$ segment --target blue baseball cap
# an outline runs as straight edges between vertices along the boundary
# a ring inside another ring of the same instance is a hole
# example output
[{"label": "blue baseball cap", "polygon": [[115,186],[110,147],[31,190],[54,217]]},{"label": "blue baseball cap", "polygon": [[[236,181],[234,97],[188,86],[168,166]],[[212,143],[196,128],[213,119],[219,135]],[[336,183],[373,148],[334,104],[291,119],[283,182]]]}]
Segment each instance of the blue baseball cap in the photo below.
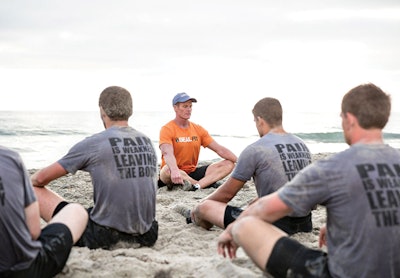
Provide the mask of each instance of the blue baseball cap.
[{"label": "blue baseball cap", "polygon": [[178,103],[185,102],[189,100],[193,101],[191,102],[196,102],[198,101],[194,98],[192,98],[184,92],[180,93],[178,93],[173,99],[172,104],[174,105]]}]

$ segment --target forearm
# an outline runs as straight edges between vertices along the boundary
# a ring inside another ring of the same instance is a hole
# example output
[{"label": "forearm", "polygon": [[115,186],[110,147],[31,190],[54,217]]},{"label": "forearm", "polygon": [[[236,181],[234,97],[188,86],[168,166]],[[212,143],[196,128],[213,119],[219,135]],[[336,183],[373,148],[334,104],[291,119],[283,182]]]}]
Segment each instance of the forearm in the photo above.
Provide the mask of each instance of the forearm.
[{"label": "forearm", "polygon": [[247,216],[253,216],[258,218],[268,223],[272,223],[281,218],[285,216],[291,212],[291,209],[281,200],[276,192],[265,196],[256,200],[254,203],[250,204],[248,208],[243,211],[240,215],[237,220]]},{"label": "forearm", "polygon": [[164,160],[166,164],[170,170],[170,171],[179,170],[179,167],[178,167],[176,159],[174,155],[164,155]]},{"label": "forearm", "polygon": [[37,201],[36,201],[26,207],[25,209],[25,213],[26,223],[28,227],[30,233],[33,240],[36,240],[39,236],[41,231],[40,222],[39,205]]},{"label": "forearm", "polygon": [[42,187],[46,185],[50,182],[66,174],[67,174],[67,172],[60,164],[56,162],[47,167],[40,170],[32,175],[31,178],[32,185],[38,187]]},{"label": "forearm", "polygon": [[245,182],[234,178],[233,177],[229,177],[219,188],[212,193],[206,197],[206,199],[220,202],[227,203],[232,200],[241,189],[242,189]]},{"label": "forearm", "polygon": [[220,157],[230,161],[234,163],[238,162],[237,161],[237,156],[232,152],[228,149],[224,148],[223,148],[221,152],[218,153],[218,154]]},{"label": "forearm", "polygon": [[234,195],[230,194],[226,192],[216,192],[219,190],[217,190],[212,193],[204,198],[204,200],[208,200],[215,201],[223,203],[227,203],[233,199]]},{"label": "forearm", "polygon": [[38,187],[42,187],[48,184],[43,178],[41,172],[41,170],[38,170],[40,171],[34,173],[30,178],[31,178],[31,182],[33,186]]}]

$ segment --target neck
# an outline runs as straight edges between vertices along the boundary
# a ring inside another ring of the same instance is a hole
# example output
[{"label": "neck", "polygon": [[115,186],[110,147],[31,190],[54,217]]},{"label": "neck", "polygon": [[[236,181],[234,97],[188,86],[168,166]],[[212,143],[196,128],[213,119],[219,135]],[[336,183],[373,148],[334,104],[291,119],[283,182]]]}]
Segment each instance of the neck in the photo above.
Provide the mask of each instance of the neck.
[{"label": "neck", "polygon": [[122,121],[110,121],[106,123],[106,128],[109,128],[114,126],[121,127],[127,127],[128,125],[128,121],[124,121],[126,120]]},{"label": "neck", "polygon": [[270,129],[269,129],[268,133],[281,134],[286,134],[286,132],[283,128],[282,126],[276,126],[278,127],[274,127]]},{"label": "neck", "polygon": [[174,121],[179,127],[184,128],[188,127],[189,125],[189,121],[188,119],[184,119],[176,117],[174,120]]},{"label": "neck", "polygon": [[372,129],[368,130],[364,130],[360,131],[357,135],[353,140],[353,144],[357,143],[370,144],[381,144],[385,141],[383,141],[383,137],[382,130],[380,129]]}]

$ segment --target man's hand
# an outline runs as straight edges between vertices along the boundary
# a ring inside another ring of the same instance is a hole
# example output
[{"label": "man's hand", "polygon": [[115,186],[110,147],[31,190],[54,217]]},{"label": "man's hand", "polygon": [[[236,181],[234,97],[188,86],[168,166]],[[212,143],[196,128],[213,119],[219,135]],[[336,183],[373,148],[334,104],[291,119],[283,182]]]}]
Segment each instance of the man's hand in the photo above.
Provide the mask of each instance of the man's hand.
[{"label": "man's hand", "polygon": [[218,239],[218,254],[222,255],[223,257],[227,257],[227,254],[231,260],[232,259],[236,258],[236,251],[238,248],[231,235],[227,230],[226,230],[221,233],[221,234]]},{"label": "man's hand", "polygon": [[173,184],[183,184],[183,179],[182,177],[179,169],[174,170],[170,171],[171,180]]}]

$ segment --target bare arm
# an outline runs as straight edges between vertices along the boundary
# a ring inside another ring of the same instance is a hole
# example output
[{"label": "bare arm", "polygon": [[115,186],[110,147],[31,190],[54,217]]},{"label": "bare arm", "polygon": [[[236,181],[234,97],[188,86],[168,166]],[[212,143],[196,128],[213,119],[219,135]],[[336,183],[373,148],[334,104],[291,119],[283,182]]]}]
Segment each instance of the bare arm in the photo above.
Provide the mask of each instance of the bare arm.
[{"label": "bare arm", "polygon": [[164,143],[160,145],[160,149],[165,161],[167,166],[168,166],[170,172],[170,176],[172,183],[178,184],[182,184],[183,180],[181,175],[180,170],[177,165],[176,159],[174,155],[174,150],[172,145]]},{"label": "bare arm", "polygon": [[269,223],[272,223],[277,220],[288,214],[291,210],[280,198],[276,191],[275,193],[270,194],[259,199],[251,205],[232,223],[222,232],[218,239],[218,253],[224,257],[228,256],[231,258],[236,258],[236,252],[239,247],[234,240],[232,234],[232,228],[240,224],[242,219],[246,218],[246,216],[252,216],[259,219]]},{"label": "bare arm", "polygon": [[214,140],[206,147],[216,152],[221,158],[234,162],[232,163],[236,163],[237,159],[237,156],[231,151],[227,148],[221,145]]},{"label": "bare arm", "polygon": [[40,222],[39,205],[37,201],[35,201],[25,208],[25,211],[26,223],[30,232],[32,239],[35,240],[38,238],[41,232]]},{"label": "bare arm", "polygon": [[232,200],[233,197],[242,189],[245,182],[236,179],[231,177],[229,177],[227,181],[223,184],[216,190],[205,198],[207,200],[211,200],[220,202],[227,203]]},{"label": "bare arm", "polygon": [[50,182],[58,178],[67,174],[67,172],[57,161],[49,166],[40,170],[32,175],[31,178],[32,185],[38,187],[42,187],[46,185]]}]

